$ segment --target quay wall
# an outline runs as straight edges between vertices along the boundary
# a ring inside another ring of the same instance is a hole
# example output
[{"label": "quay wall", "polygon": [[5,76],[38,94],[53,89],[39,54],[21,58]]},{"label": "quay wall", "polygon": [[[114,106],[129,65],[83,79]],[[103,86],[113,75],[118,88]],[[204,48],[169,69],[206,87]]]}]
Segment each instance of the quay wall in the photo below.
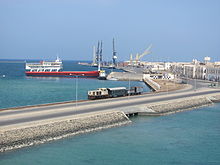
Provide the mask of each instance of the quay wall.
[{"label": "quay wall", "polygon": [[134,73],[124,72],[111,72],[107,77],[108,80],[115,79],[121,81],[130,81],[128,80],[133,81],[142,81],[143,77],[143,74]]},{"label": "quay wall", "polygon": [[46,124],[33,126],[29,127],[19,128],[2,131],[0,131],[0,153],[8,150],[20,148],[50,141],[63,138],[71,135],[75,135],[99,130],[128,124],[131,122],[123,112],[118,112],[114,112],[102,113],[78,118],[74,118],[62,121],[59,121]]},{"label": "quay wall", "polygon": [[144,83],[148,86],[154,91],[157,91],[161,89],[160,85],[158,84],[149,77],[144,76],[143,79]]}]

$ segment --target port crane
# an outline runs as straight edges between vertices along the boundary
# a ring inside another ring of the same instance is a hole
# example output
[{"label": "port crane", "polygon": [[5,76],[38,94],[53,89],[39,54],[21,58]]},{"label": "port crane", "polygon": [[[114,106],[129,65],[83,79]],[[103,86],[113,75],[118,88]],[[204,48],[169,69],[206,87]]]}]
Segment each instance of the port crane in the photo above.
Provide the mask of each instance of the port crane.
[{"label": "port crane", "polygon": [[112,54],[113,65],[111,66],[115,67],[116,65],[116,60],[117,58],[115,49],[114,38],[113,39],[113,56]]},{"label": "port crane", "polygon": [[101,43],[98,41],[98,45],[96,53],[96,60],[98,64],[98,71],[100,71],[100,69],[102,61],[102,40]]},{"label": "port crane", "polygon": [[135,67],[136,66],[140,65],[140,59],[147,55],[151,53],[150,49],[152,48],[152,43],[143,53],[139,55],[137,52],[135,59],[133,60],[133,56],[131,53],[130,58],[130,65],[133,65],[133,61],[134,63]]},{"label": "port crane", "polygon": [[92,66],[96,66],[94,67],[101,65],[102,65],[103,58],[102,53],[102,44],[103,46],[102,41],[98,41],[98,43],[97,50],[95,46],[93,48],[93,59]]}]

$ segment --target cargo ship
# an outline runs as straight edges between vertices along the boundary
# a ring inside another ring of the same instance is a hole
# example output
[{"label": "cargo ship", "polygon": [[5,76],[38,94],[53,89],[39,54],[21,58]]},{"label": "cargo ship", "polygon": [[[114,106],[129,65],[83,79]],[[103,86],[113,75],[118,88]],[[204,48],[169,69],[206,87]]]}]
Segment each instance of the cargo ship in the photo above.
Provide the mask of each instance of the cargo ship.
[{"label": "cargo ship", "polygon": [[99,72],[98,70],[90,71],[62,71],[63,67],[63,65],[61,60],[58,56],[56,60],[51,62],[49,61],[42,61],[39,63],[26,63],[26,68],[25,66],[26,71],[25,72],[27,76],[37,76],[60,77],[82,77],[95,78],[99,77]]}]

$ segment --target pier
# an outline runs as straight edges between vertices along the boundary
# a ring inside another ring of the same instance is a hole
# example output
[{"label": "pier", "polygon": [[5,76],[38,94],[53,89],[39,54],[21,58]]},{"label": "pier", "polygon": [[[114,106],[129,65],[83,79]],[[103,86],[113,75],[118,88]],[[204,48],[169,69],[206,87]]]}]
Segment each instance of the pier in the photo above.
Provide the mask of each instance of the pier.
[{"label": "pier", "polygon": [[108,80],[113,80],[128,81],[142,81],[143,79],[143,74],[140,73],[138,74],[127,72],[111,72],[107,77]]},{"label": "pier", "polygon": [[144,76],[143,79],[144,83],[151,89],[154,91],[159,91],[161,88],[161,86],[150,78],[151,77]]},{"label": "pier", "polygon": [[152,91],[157,92],[166,92],[178,90],[183,89],[187,87],[187,84],[178,83],[173,80],[159,79],[153,79],[149,77],[150,76],[142,73],[141,73],[129,70],[131,71],[127,72],[111,72],[107,77],[108,80],[112,80],[129,81],[143,81]]}]

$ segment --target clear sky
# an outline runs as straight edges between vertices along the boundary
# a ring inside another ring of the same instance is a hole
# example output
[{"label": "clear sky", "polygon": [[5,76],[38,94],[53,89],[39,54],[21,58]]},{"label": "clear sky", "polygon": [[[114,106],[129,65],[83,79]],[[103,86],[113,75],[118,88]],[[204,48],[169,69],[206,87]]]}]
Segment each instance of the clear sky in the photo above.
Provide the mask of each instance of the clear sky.
[{"label": "clear sky", "polygon": [[0,59],[55,59],[57,54],[64,60],[92,60],[92,50],[93,45],[97,45],[97,40],[103,40],[104,45],[103,54],[105,60],[110,60],[112,55],[112,38],[115,37],[117,54],[119,60],[128,60],[131,53],[141,53],[149,44],[153,43],[152,54],[142,58],[146,61],[190,61],[194,58],[202,61],[204,56],[209,56],[216,61],[220,61],[220,0],[0,0]]}]

